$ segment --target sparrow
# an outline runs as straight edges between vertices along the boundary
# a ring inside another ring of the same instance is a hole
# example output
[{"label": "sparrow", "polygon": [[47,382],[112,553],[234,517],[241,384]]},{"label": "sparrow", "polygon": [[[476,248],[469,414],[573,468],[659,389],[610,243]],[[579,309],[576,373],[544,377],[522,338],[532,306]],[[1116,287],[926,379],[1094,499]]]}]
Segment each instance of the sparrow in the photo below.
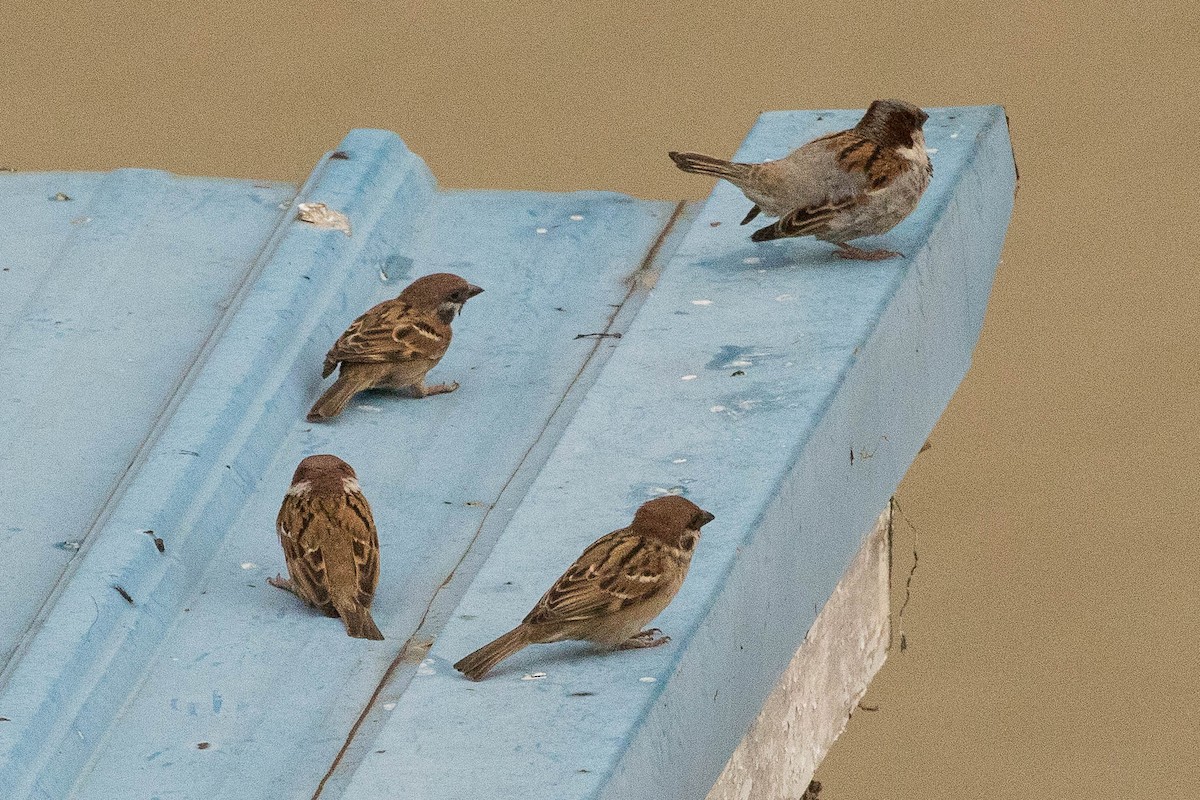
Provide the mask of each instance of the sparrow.
[{"label": "sparrow", "polygon": [[630,526],[612,532],[594,542],[553,584],[519,626],[457,662],[453,667],[472,680],[481,680],[495,665],[531,644],[576,640],[588,641],[617,649],[656,647],[671,640],[656,628],[643,630],[644,626],[662,612],[680,588],[686,576],[701,529],[715,517],[683,497],[669,495],[646,502],[638,509]]},{"label": "sparrow", "polygon": [[761,211],[779,220],[752,233],[751,240],[761,242],[787,237],[811,236],[838,245],[834,255],[847,259],[880,260],[902,255],[886,249],[866,250],[849,245],[848,240],[885,233],[907,217],[915,208],[933,173],[922,128],[929,115],[918,107],[902,100],[875,100],[854,128],[817,138],[780,159],[761,163],[736,163],[696,153],[669,152],[671,159],[685,172],[715,175],[735,185],[755,204],[740,224],[750,223]]},{"label": "sparrow", "polygon": [[353,321],[330,349],[324,360],[322,378],[328,377],[340,363],[340,371],[335,383],[326,390],[306,416],[311,423],[337,416],[356,393],[371,388],[388,388],[401,390],[417,398],[452,392],[459,387],[456,382],[427,386],[424,381],[427,373],[446,353],[452,337],[451,322],[466,301],[484,291],[459,276],[447,273],[435,273],[418,279],[404,289],[398,297],[378,304]]},{"label": "sparrow", "polygon": [[370,507],[362,492],[353,468],[338,457],[328,454],[308,456],[298,465],[277,517],[277,531],[284,553],[290,580],[278,576],[267,580],[270,585],[287,590],[329,616],[340,617],[351,637],[378,640],[384,639],[369,611],[379,578],[379,542]]}]

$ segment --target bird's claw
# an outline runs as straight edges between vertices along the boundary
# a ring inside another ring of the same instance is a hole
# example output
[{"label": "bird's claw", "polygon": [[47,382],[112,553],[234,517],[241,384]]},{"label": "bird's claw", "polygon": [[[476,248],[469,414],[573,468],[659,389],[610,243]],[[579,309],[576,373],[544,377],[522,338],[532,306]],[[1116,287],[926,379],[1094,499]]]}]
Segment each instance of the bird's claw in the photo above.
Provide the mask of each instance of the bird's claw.
[{"label": "bird's claw", "polygon": [[266,581],[269,585],[294,593],[294,588],[292,582],[278,573],[274,578],[269,577]]},{"label": "bird's claw", "polygon": [[459,383],[455,380],[450,382],[437,384],[432,386],[425,387],[422,396],[426,396],[449,393],[456,391],[459,387]]},{"label": "bird's claw", "polygon": [[672,640],[669,636],[661,635],[662,631],[657,628],[652,628],[635,635],[620,645],[618,649],[640,649],[660,646],[666,644]]}]

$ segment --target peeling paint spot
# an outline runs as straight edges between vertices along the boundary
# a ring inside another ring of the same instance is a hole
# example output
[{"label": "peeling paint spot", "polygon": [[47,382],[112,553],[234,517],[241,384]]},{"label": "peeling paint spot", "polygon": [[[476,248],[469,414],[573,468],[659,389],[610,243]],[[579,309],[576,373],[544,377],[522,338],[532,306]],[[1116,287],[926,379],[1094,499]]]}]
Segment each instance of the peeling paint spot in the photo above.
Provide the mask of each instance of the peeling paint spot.
[{"label": "peeling paint spot", "polygon": [[259,565],[253,562],[244,562],[240,564],[241,569],[245,570],[249,570],[254,569]]},{"label": "peeling paint spot", "polygon": [[653,683],[657,681],[656,677],[648,676],[643,677],[639,678],[639,682],[646,683]]},{"label": "peeling paint spot", "polygon": [[570,215],[569,219],[573,221],[582,221],[584,218],[584,216],[580,214],[574,214]]},{"label": "peeling paint spot", "polygon": [[524,675],[521,680],[525,681],[538,680],[543,679],[547,677],[547,673],[543,672],[537,672],[533,673]]},{"label": "peeling paint spot", "polygon": [[535,233],[540,234],[546,234],[548,233],[548,229],[543,227],[540,227],[535,229]]},{"label": "peeling paint spot", "polygon": [[340,230],[348,236],[351,236],[351,227],[349,219],[344,213],[330,208],[325,203],[314,202],[310,203],[300,203],[297,207],[297,219],[318,228],[330,230]]},{"label": "peeling paint spot", "polygon": [[384,710],[389,711],[393,711],[396,707],[397,703],[393,702],[389,702],[391,703],[386,703],[382,706]]},{"label": "peeling paint spot", "polygon": [[686,375],[681,377],[681,380],[685,381],[689,381],[694,380],[699,376],[692,374],[694,375]]},{"label": "peeling paint spot", "polygon": [[706,299],[698,299],[690,301],[693,305],[704,306],[712,305],[713,301]]}]

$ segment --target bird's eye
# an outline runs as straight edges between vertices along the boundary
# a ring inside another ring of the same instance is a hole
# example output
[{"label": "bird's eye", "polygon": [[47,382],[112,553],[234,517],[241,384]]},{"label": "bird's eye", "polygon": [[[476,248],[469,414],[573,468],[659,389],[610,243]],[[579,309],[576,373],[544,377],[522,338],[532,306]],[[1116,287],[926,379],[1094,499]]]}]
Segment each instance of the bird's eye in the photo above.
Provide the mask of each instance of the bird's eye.
[{"label": "bird's eye", "polygon": [[461,291],[456,291],[451,294],[451,299],[455,301],[461,300],[462,296]]},{"label": "bird's eye", "polygon": [[681,539],[681,546],[684,550],[689,552],[693,550],[697,541],[697,535],[690,533],[686,533]]}]

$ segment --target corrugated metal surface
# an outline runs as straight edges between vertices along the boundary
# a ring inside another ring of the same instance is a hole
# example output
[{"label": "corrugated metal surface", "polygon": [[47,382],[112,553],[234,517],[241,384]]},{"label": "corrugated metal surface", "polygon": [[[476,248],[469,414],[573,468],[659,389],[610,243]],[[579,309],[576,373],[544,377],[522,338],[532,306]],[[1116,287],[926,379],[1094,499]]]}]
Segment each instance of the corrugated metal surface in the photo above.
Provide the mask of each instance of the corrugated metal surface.
[{"label": "corrugated metal surface", "polygon": [[[24,276],[0,307],[9,341],[1,391],[22,393],[2,410],[4,479],[5,547],[23,562],[13,580],[30,590],[6,643],[21,641],[0,694],[0,780],[18,797],[311,797],[327,776],[322,797],[699,797],[712,782],[967,368],[1011,206],[1014,175],[1002,111],[980,108],[936,111],[926,129],[939,171],[918,212],[887,238],[910,258],[881,264],[832,263],[823,243],[752,244],[737,224],[746,202],[722,185],[702,211],[608,194],[438,192],[425,166],[389,133],[354,131],[294,199],[323,202],[350,217],[353,236],[296,222],[288,188],[124,171],[108,176],[0,176],[0,191],[23,190],[30,210],[0,241],[0,261],[21,261]],[[716,513],[684,590],[660,621],[675,642],[658,650],[581,658],[577,647],[532,648],[482,685],[464,681],[447,664],[514,623],[588,541],[624,523],[641,500],[663,490],[684,491]],[[283,566],[272,523],[295,462],[311,452],[336,452],[356,467],[379,524],[384,568],[374,615],[387,640],[361,642],[263,582]],[[462,383],[455,394],[416,401],[364,394],[341,419],[319,427],[302,419],[318,390],[320,356],[351,318],[425,272],[453,270],[488,289],[457,321],[454,346],[433,375]],[[740,155],[778,156],[800,141],[854,122],[854,112],[766,114]],[[59,177],[74,201],[46,201]],[[853,446],[873,452],[852,468],[843,456]],[[84,540],[77,554],[54,546],[65,539]],[[575,335],[624,331],[622,340]],[[730,361],[752,362],[734,378]],[[522,682],[532,668],[549,677]]]}]

